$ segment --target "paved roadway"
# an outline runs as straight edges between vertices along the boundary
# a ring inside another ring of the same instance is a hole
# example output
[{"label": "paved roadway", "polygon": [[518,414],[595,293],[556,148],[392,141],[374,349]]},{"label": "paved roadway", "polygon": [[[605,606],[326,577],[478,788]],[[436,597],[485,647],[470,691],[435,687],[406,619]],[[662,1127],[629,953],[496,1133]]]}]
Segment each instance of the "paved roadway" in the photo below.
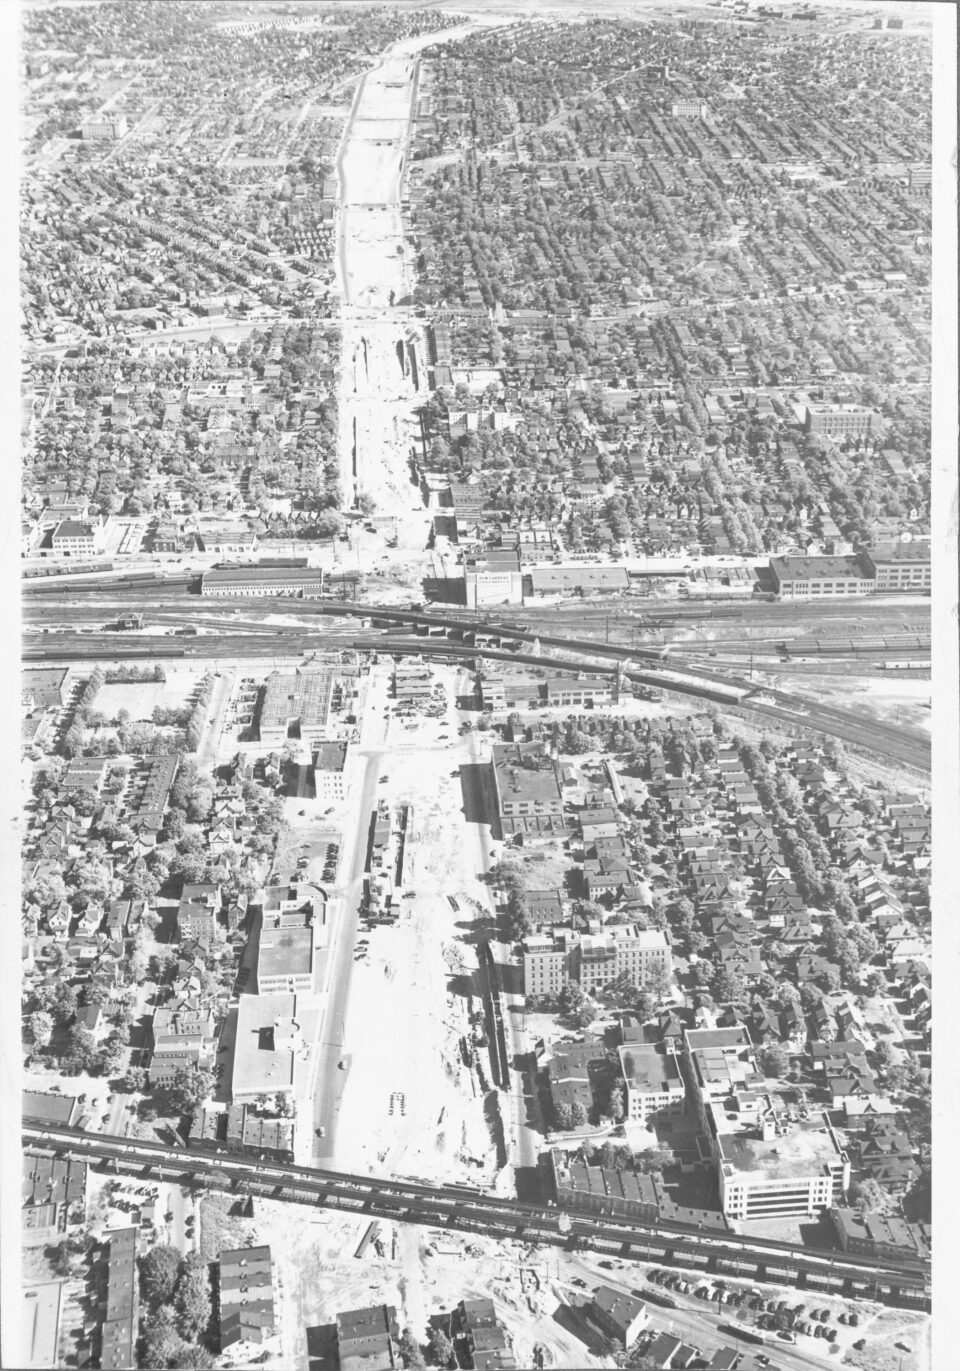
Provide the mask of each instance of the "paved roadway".
[{"label": "paved roadway", "polygon": [[[363,708],[361,744],[357,754],[365,757],[362,779],[352,806],[353,833],[342,835],[343,861],[349,851],[349,877],[342,885],[336,916],[330,931],[325,978],[326,1000],[322,1016],[313,1079],[313,1156],[315,1165],[328,1164],[336,1152],[336,1129],[340,1092],[344,1082],[339,1063],[350,1052],[343,1036],[353,968],[353,955],[357,938],[371,814],[376,804],[379,776],[383,766],[387,729],[384,724],[382,690],[368,689]],[[322,1128],[323,1138],[316,1134]]]},{"label": "paved roadway", "polygon": [[[744,1356],[741,1371],[762,1371],[762,1364],[756,1360],[757,1352],[771,1358],[767,1371],[804,1367],[804,1371],[822,1371],[826,1363],[840,1360],[829,1355],[824,1344],[824,1356],[817,1357],[776,1339],[763,1346],[752,1345],[718,1329],[720,1323],[735,1324],[737,1310],[732,1307],[699,1300],[670,1289],[669,1295],[677,1301],[677,1308],[671,1309],[648,1302],[649,1326],[659,1332],[668,1332],[699,1348],[707,1358],[719,1347],[733,1347]],[[559,1283],[561,1289],[570,1284],[568,1273],[586,1280],[590,1291],[601,1283],[624,1293],[644,1295],[643,1271],[639,1267],[597,1271],[596,1260],[588,1261],[573,1254],[564,1260],[564,1276]],[[567,1293],[570,1303],[585,1299],[589,1291],[571,1285]],[[731,1287],[738,1284],[729,1277],[723,1277]],[[740,1289],[747,1288],[745,1282],[736,1286]],[[694,1280],[697,1273],[689,1273]]]}]

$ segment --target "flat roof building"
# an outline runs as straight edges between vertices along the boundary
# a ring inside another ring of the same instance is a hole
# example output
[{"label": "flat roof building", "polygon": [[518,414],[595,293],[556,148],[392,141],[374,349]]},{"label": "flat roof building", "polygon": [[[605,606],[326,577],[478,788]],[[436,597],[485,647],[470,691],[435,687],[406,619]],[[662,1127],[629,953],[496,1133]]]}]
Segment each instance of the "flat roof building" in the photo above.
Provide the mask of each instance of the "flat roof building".
[{"label": "flat roof building", "polygon": [[831,1208],[827,1214],[843,1251],[861,1255],[894,1260],[928,1259],[930,1255],[929,1243],[921,1225],[909,1223],[899,1216],[866,1212],[845,1208]]},{"label": "flat roof building", "polygon": [[277,993],[312,992],[315,988],[315,947],[313,926],[283,926],[269,927],[265,924],[260,931],[257,950],[256,973],[258,991],[262,996]]},{"label": "flat roof building", "polygon": [[769,565],[776,592],[782,599],[808,599],[871,594],[874,588],[873,578],[865,573],[857,556],[812,556],[808,557],[786,556],[770,558]]},{"label": "flat roof building", "polygon": [[76,1097],[54,1093],[25,1090],[22,1095],[22,1113],[24,1118],[63,1126],[72,1127],[80,1117],[82,1110],[79,1101]]},{"label": "flat roof building", "polygon": [[248,1101],[261,1094],[303,1098],[306,1092],[319,1011],[318,997],[307,994],[274,993],[240,996],[231,1089],[234,1102]]},{"label": "flat roof building", "polygon": [[653,1044],[630,1043],[618,1047],[620,1066],[626,1090],[626,1118],[631,1121],[645,1121],[651,1118],[682,1115],[685,1111],[686,1089],[674,1052],[662,1052]]},{"label": "flat roof building", "polygon": [[861,557],[865,573],[873,579],[875,592],[927,591],[932,587],[932,564],[930,543],[911,541],[880,545],[862,550]]},{"label": "flat roof building", "polygon": [[732,1220],[811,1214],[835,1204],[850,1184],[850,1165],[826,1113],[804,1120],[774,1092],[769,1090],[754,1061],[754,1047],[743,1025],[726,1029],[684,1030],[684,1053],[688,1066],[687,1077],[709,1150],[716,1166],[723,1214]]},{"label": "flat roof building", "polygon": [[818,405],[805,408],[805,428],[807,432],[821,434],[831,437],[856,437],[879,431],[883,421],[875,411],[866,407],[850,404]]},{"label": "flat roof building", "polygon": [[349,746],[345,740],[321,743],[314,753],[314,784],[316,798],[321,801],[338,801],[346,798],[349,790],[347,761]]},{"label": "flat roof building", "polygon": [[31,1371],[35,1368],[54,1368],[61,1365],[58,1348],[65,1281],[52,1281],[26,1286],[22,1290],[21,1346],[25,1354],[23,1365]]},{"label": "flat roof building", "polygon": [[332,702],[335,674],[328,666],[312,666],[296,667],[292,672],[275,671],[268,676],[260,709],[259,732],[261,743],[272,747],[281,746],[291,735],[298,736],[312,746],[318,746],[325,738]]},{"label": "flat roof building", "polygon": [[524,995],[556,997],[565,981],[577,981],[591,994],[622,975],[628,975],[636,986],[642,986],[653,973],[672,973],[672,951],[665,932],[658,929],[643,929],[631,924],[610,926],[597,933],[585,933],[580,930],[553,926],[528,935],[521,943],[524,979]]},{"label": "flat roof building", "polygon": [[491,765],[500,821],[505,835],[517,833],[533,836],[543,833],[548,835],[563,829],[562,796],[556,761],[541,743],[493,744]]},{"label": "flat roof building", "polygon": [[70,672],[69,668],[25,668],[21,676],[21,693],[23,703],[29,708],[47,708],[53,706],[63,706],[67,698],[67,685]]}]

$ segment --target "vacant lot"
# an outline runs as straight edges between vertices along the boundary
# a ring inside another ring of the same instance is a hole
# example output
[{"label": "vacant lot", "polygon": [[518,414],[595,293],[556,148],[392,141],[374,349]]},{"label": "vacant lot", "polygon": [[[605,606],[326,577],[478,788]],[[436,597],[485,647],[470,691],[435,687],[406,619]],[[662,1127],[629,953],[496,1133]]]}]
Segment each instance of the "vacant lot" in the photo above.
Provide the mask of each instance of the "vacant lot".
[{"label": "vacant lot", "polygon": [[109,684],[104,686],[96,696],[93,708],[110,719],[115,718],[121,709],[126,710],[132,721],[150,720],[154,708],[173,709],[182,708],[187,704],[203,673],[199,669],[188,670],[167,668],[167,682],[142,682]]}]

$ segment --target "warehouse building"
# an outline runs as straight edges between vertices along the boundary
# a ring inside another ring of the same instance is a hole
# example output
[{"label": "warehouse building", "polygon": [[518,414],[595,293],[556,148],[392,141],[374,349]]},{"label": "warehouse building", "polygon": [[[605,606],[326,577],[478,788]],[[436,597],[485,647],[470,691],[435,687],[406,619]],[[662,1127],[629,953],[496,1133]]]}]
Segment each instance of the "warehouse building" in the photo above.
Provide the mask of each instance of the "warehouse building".
[{"label": "warehouse building", "polygon": [[911,541],[876,546],[864,550],[861,554],[861,561],[865,575],[871,578],[875,592],[930,591],[932,584],[932,566],[930,543]]},{"label": "warehouse building", "polygon": [[27,709],[61,707],[66,703],[69,668],[28,668],[23,671],[21,679],[21,701]]},{"label": "warehouse building", "polygon": [[556,762],[541,743],[493,744],[491,766],[499,818],[504,835],[522,834],[531,837],[541,834],[550,835],[563,829],[562,795]]},{"label": "warehouse building", "polygon": [[520,557],[518,549],[489,549],[483,555],[464,558],[465,602],[468,608],[506,603],[520,604],[523,598],[523,578],[520,568]]},{"label": "warehouse building", "polygon": [[532,568],[523,578],[524,598],[600,593],[622,593],[628,588],[629,576],[625,567],[605,564],[578,564],[574,565]]},{"label": "warehouse building", "polygon": [[259,733],[262,745],[280,747],[292,736],[298,736],[312,746],[318,746],[323,740],[328,724],[334,688],[334,673],[328,667],[312,666],[296,667],[292,672],[275,671],[268,676],[260,708]]},{"label": "warehouse building", "polygon": [[231,1089],[233,1102],[251,1102],[261,1095],[298,1099],[305,1099],[311,1071],[312,1045],[316,1038],[319,1001],[315,996],[308,994],[275,993],[240,996]]},{"label": "warehouse building", "polygon": [[202,578],[202,595],[214,597],[256,597],[289,596],[304,598],[315,598],[324,594],[324,574],[322,570],[303,567],[277,567],[259,566],[226,569],[218,568],[205,572]]},{"label": "warehouse building", "polygon": [[866,574],[857,555],[843,556],[783,556],[770,558],[769,565],[776,592],[782,600],[819,599],[871,594],[874,588],[873,578]]}]

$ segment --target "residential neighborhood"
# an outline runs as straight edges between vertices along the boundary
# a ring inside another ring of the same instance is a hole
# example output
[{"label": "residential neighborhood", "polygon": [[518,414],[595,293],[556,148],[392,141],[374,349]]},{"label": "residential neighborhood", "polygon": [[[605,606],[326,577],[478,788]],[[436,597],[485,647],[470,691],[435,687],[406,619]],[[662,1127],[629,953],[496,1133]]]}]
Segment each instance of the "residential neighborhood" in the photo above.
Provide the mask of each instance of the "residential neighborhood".
[{"label": "residential neighborhood", "polygon": [[334,0],[64,0],[24,4],[19,42],[21,299],[19,824],[21,1133],[20,1270],[0,1312],[0,1361],[9,1366],[344,1371],[710,1368],[714,1371],[932,1371],[933,955],[945,756],[932,706],[941,648],[930,622],[941,589],[933,424],[934,68],[945,20],[924,6],[706,0],[648,4],[344,4]]}]

